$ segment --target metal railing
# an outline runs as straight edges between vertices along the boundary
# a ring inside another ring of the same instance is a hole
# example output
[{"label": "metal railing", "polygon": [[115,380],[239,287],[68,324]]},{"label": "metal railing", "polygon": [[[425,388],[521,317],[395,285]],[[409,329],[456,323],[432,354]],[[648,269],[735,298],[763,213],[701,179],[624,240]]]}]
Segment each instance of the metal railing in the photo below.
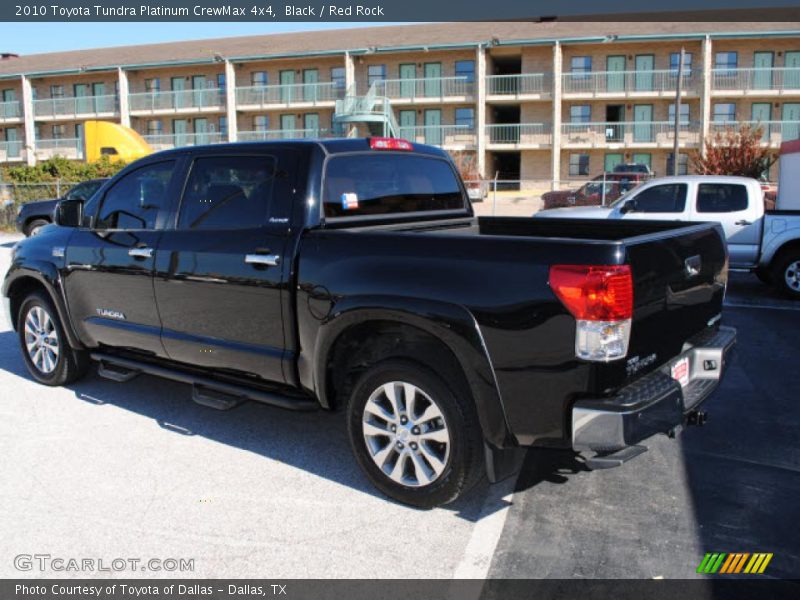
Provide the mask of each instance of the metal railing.
[{"label": "metal railing", "polygon": [[505,144],[522,146],[527,145],[537,146],[550,145],[552,142],[552,129],[550,124],[544,123],[528,123],[526,124],[491,124],[486,126],[485,133],[488,145],[500,145]]},{"label": "metal railing", "polygon": [[174,111],[192,108],[219,108],[225,104],[225,90],[221,88],[208,88],[208,89],[155,92],[138,92],[129,94],[130,111],[145,111],[149,112],[160,111]]},{"label": "metal railing", "polygon": [[486,82],[487,86],[486,91],[488,95],[513,96],[535,95],[538,94],[551,93],[552,89],[552,73],[536,73],[530,74],[492,75],[486,77]]},{"label": "metal railing", "polygon": [[[677,70],[644,70],[642,71],[601,71],[585,73],[564,73],[562,76],[563,94],[618,94],[622,95],[653,92],[674,93],[677,86]],[[683,74],[682,89],[686,92],[699,92],[700,73],[696,71],[688,71]]]},{"label": "metal railing", "polygon": [[475,130],[474,126],[466,125],[423,125],[419,126],[399,126],[399,137],[416,143],[420,143],[444,147],[452,147],[475,146],[476,142]]},{"label": "metal railing", "polygon": [[[674,143],[674,123],[667,121],[656,122],[646,121],[634,122],[566,123],[562,124],[563,145],[581,145],[593,147],[600,147],[612,144],[632,145],[639,144],[653,144],[659,146],[668,146]],[[700,130],[699,122],[685,122],[680,125],[679,140],[680,144],[699,144]]]},{"label": "metal railing", "polygon": [[431,77],[429,78],[412,78],[377,80],[373,85],[377,95],[387,97],[391,99],[415,99],[419,98],[439,99],[451,97],[468,97],[474,94],[474,82],[467,77]]},{"label": "metal railing", "polygon": [[165,149],[169,148],[222,143],[226,141],[219,132],[205,132],[203,133],[183,133],[163,134],[143,135],[142,137],[155,149]]},{"label": "metal railing", "polygon": [[13,119],[20,118],[22,114],[21,109],[21,103],[17,101],[10,101],[8,102],[0,102],[0,119]]},{"label": "metal railing", "polygon": [[726,91],[773,90],[800,90],[800,68],[737,68],[733,69],[721,68],[712,69],[711,78],[712,90]]},{"label": "metal railing", "polygon": [[310,128],[306,129],[287,129],[269,130],[239,131],[237,134],[237,141],[259,141],[289,139],[302,139],[311,138],[330,137],[332,134],[330,129],[316,128]]},{"label": "metal railing", "polygon": [[48,157],[61,156],[65,158],[73,158],[78,159],[83,158],[83,140],[79,138],[54,138],[52,139],[39,139],[35,140],[36,155],[40,157]]},{"label": "metal railing", "polygon": [[101,96],[66,97],[57,98],[39,99],[33,101],[34,116],[39,117],[47,117],[89,115],[112,113],[118,112],[118,98],[114,95],[103,95]]},{"label": "metal railing", "polygon": [[308,103],[315,104],[321,102],[332,102],[344,96],[344,89],[332,82],[316,83],[286,84],[259,86],[237,87],[235,91],[237,107],[254,106],[258,107],[279,104],[286,105],[294,103]]},{"label": "metal railing", "polygon": [[744,125],[762,129],[762,141],[771,145],[778,145],[782,142],[800,139],[800,121],[732,121],[710,122],[709,127],[710,133],[723,133],[729,130],[737,131]]}]

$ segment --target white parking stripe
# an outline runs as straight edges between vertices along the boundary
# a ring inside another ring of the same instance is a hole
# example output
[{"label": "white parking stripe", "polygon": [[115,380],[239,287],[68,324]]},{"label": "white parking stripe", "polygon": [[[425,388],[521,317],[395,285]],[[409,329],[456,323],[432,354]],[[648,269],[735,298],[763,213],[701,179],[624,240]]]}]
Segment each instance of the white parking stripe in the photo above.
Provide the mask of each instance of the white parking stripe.
[{"label": "white parking stripe", "polygon": [[723,307],[736,308],[749,308],[768,309],[777,310],[796,311],[800,311],[800,303],[794,306],[790,305],[772,304],[741,303],[733,302],[725,302]]}]

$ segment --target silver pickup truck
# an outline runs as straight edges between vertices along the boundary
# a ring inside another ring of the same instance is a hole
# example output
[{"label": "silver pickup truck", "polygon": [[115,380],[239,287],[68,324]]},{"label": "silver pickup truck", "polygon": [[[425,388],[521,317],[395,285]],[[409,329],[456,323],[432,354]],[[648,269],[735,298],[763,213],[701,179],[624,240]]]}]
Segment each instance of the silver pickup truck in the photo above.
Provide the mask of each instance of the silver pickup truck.
[{"label": "silver pickup truck", "polygon": [[755,179],[730,176],[697,176],[662,177],[642,184],[607,207],[573,207],[541,211],[534,216],[541,218],[672,220],[703,222],[714,221],[721,223],[725,232],[731,269],[752,271],[764,282],[776,285],[789,297],[800,300],[800,211],[775,210],[765,212],[762,189]]}]

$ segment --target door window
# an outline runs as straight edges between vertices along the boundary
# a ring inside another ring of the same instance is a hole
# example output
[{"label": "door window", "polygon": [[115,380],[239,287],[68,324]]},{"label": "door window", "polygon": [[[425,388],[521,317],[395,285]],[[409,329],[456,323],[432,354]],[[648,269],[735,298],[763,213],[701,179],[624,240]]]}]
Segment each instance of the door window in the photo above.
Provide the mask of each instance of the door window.
[{"label": "door window", "polygon": [[271,206],[273,200],[275,183],[279,173],[276,169],[277,160],[272,156],[218,156],[195,159],[181,204],[178,225],[179,229],[248,229],[265,225],[267,216],[275,212]]},{"label": "door window", "polygon": [[697,211],[700,213],[725,213],[742,211],[747,209],[748,201],[747,189],[744,185],[734,184],[700,184],[698,188],[697,201]]},{"label": "door window", "polygon": [[684,211],[687,192],[687,184],[668,184],[655,186],[642,191],[635,196],[636,208],[636,212],[655,213],[679,213]]},{"label": "door window", "polygon": [[166,161],[145,166],[125,175],[110,188],[104,197],[97,216],[95,229],[154,229],[159,211],[166,206],[168,188],[175,166],[175,161]]}]

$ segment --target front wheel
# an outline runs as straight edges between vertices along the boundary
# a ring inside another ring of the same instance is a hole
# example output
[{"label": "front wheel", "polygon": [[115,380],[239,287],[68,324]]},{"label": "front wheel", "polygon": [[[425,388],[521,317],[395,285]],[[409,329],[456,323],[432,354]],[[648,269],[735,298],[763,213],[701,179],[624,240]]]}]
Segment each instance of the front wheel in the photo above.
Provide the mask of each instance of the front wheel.
[{"label": "front wheel", "polygon": [[786,254],[779,258],[776,262],[775,270],[772,278],[774,283],[779,287],[783,294],[793,299],[800,300],[800,251],[795,251]]},{"label": "front wheel", "polygon": [[26,237],[32,237],[38,235],[42,228],[49,224],[49,221],[42,219],[36,219],[29,224],[26,228]]},{"label": "front wheel", "polygon": [[474,405],[462,386],[447,383],[427,368],[410,360],[392,359],[377,364],[365,371],[356,384],[348,405],[348,429],[351,446],[361,468],[373,484],[385,494],[403,503],[423,508],[430,508],[451,502],[470,489],[481,478],[483,452],[482,437]]}]

